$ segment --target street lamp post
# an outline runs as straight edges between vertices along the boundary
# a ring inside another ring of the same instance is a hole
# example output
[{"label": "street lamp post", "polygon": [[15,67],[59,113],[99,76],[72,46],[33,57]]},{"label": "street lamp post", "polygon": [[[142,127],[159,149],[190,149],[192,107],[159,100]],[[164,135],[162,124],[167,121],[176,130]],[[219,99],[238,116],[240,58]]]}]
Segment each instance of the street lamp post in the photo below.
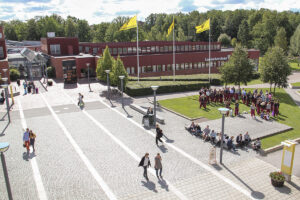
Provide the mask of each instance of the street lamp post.
[{"label": "street lamp post", "polygon": [[122,99],[122,108],[124,108],[124,104],[123,91],[123,79],[126,77],[123,75],[118,77],[121,79],[121,85]]},{"label": "street lamp post", "polygon": [[160,87],[158,86],[151,86],[151,87],[154,92],[154,125],[156,125],[156,90]]},{"label": "street lamp post", "polygon": [[13,200],[12,196],[12,192],[11,191],[9,179],[7,170],[6,163],[5,159],[4,152],[8,150],[9,146],[9,143],[5,142],[6,143],[0,143],[1,160],[3,169],[3,171],[5,179],[8,196],[8,199],[11,200]]},{"label": "street lamp post", "polygon": [[222,128],[221,137],[220,152],[220,164],[222,164],[223,149],[223,145],[224,131],[225,115],[230,110],[227,108],[220,108],[218,109],[219,111],[222,115]]},{"label": "street lamp post", "polygon": [[105,71],[107,74],[107,99],[109,99],[110,88],[109,81],[109,76],[110,70],[105,70]]},{"label": "street lamp post", "polygon": [[7,110],[7,112],[9,123],[11,122],[10,115],[9,99],[8,94],[9,94],[8,89],[8,83],[7,85],[8,78],[6,74],[6,73],[8,69],[7,68],[3,68],[5,69],[2,69],[4,73],[6,76],[7,77],[2,78],[3,82],[4,82],[6,83],[2,85],[4,89],[5,94],[5,98]]},{"label": "street lamp post", "polygon": [[89,92],[92,92],[90,85],[90,70],[89,66],[90,68],[90,63],[85,64],[87,65],[88,69],[88,82],[89,88]]}]

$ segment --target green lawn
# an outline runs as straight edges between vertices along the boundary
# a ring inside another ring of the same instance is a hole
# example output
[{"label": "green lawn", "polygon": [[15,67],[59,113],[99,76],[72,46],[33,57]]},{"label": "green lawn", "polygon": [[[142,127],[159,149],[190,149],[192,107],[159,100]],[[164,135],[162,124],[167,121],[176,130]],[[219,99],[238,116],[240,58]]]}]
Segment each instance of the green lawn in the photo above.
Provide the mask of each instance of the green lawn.
[{"label": "green lawn", "polygon": [[291,68],[291,70],[298,71],[300,71],[300,64],[299,66],[297,62],[290,62],[289,64]]},{"label": "green lawn", "polygon": [[300,87],[300,82],[295,82],[297,83],[291,83],[292,86]]},{"label": "green lawn", "polygon": [[[300,109],[294,102],[290,96],[282,89],[276,88],[276,96],[280,101],[280,114],[278,118],[274,118],[274,120],[287,125],[293,127],[293,130],[289,131],[262,139],[262,145],[264,149],[280,144],[281,141],[288,139],[294,139],[300,137],[300,125],[299,121],[300,117]],[[220,107],[224,106],[220,104],[213,104],[208,106],[206,112],[203,108],[199,109],[198,95],[194,95],[196,96],[192,96],[180,98],[170,99],[159,101],[161,105],[167,108],[184,115],[190,118],[204,117],[209,119],[213,119],[222,118],[217,109]],[[240,112],[243,112],[244,110],[249,111],[250,109],[244,105],[240,103]],[[268,89],[263,89],[264,92]],[[231,106],[234,107],[234,105]]]}]

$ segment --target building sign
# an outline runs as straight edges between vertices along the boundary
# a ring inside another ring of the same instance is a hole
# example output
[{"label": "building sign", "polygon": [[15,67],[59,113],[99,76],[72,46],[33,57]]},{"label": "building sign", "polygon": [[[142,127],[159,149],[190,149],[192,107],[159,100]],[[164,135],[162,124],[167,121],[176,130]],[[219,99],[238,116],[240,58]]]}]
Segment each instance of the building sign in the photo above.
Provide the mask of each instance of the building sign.
[{"label": "building sign", "polygon": [[51,38],[55,37],[55,32],[47,32],[47,37]]},{"label": "building sign", "polygon": [[[216,58],[211,58],[210,61],[223,61],[228,60],[228,57],[214,57]],[[208,63],[209,59],[210,58],[205,58],[205,62],[206,60]]]}]

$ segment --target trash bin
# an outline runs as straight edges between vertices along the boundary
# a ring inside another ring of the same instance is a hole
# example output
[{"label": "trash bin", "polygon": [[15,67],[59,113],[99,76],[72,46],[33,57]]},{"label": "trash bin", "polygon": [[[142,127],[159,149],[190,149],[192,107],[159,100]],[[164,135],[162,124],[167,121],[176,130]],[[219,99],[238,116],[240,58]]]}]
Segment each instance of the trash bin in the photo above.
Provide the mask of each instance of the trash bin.
[{"label": "trash bin", "polygon": [[142,123],[143,123],[145,127],[149,128],[150,126],[150,120],[148,115],[144,115],[146,116],[143,116],[143,120]]}]

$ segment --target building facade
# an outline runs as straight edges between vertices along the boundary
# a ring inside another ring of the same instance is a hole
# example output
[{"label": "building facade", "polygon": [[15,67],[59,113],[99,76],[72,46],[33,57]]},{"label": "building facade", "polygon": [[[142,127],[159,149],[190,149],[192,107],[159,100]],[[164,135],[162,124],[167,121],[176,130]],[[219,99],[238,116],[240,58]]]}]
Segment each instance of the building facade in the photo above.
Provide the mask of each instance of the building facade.
[{"label": "building facade", "polygon": [[[139,59],[140,75],[141,77],[152,76],[173,75],[173,70],[172,66],[173,62],[173,45],[172,41],[144,41],[139,43]],[[193,74],[200,73],[209,73],[209,42],[175,42],[175,70],[177,75]],[[117,43],[79,43],[79,52],[95,55],[101,55],[106,47],[107,45],[112,56],[120,56],[128,73],[133,76],[137,75],[137,53],[136,42],[121,42]],[[216,42],[211,42],[211,73],[219,73],[218,68],[228,61],[234,49],[221,49],[220,43]],[[252,59],[257,69],[259,58],[259,51],[251,49],[248,52],[249,58]]]},{"label": "building facade", "polygon": [[[4,31],[2,26],[0,26],[0,62],[1,78],[8,78],[8,82],[10,82],[9,70],[9,66],[7,58],[7,53],[5,40]],[[3,69],[7,69],[6,71]]]}]

